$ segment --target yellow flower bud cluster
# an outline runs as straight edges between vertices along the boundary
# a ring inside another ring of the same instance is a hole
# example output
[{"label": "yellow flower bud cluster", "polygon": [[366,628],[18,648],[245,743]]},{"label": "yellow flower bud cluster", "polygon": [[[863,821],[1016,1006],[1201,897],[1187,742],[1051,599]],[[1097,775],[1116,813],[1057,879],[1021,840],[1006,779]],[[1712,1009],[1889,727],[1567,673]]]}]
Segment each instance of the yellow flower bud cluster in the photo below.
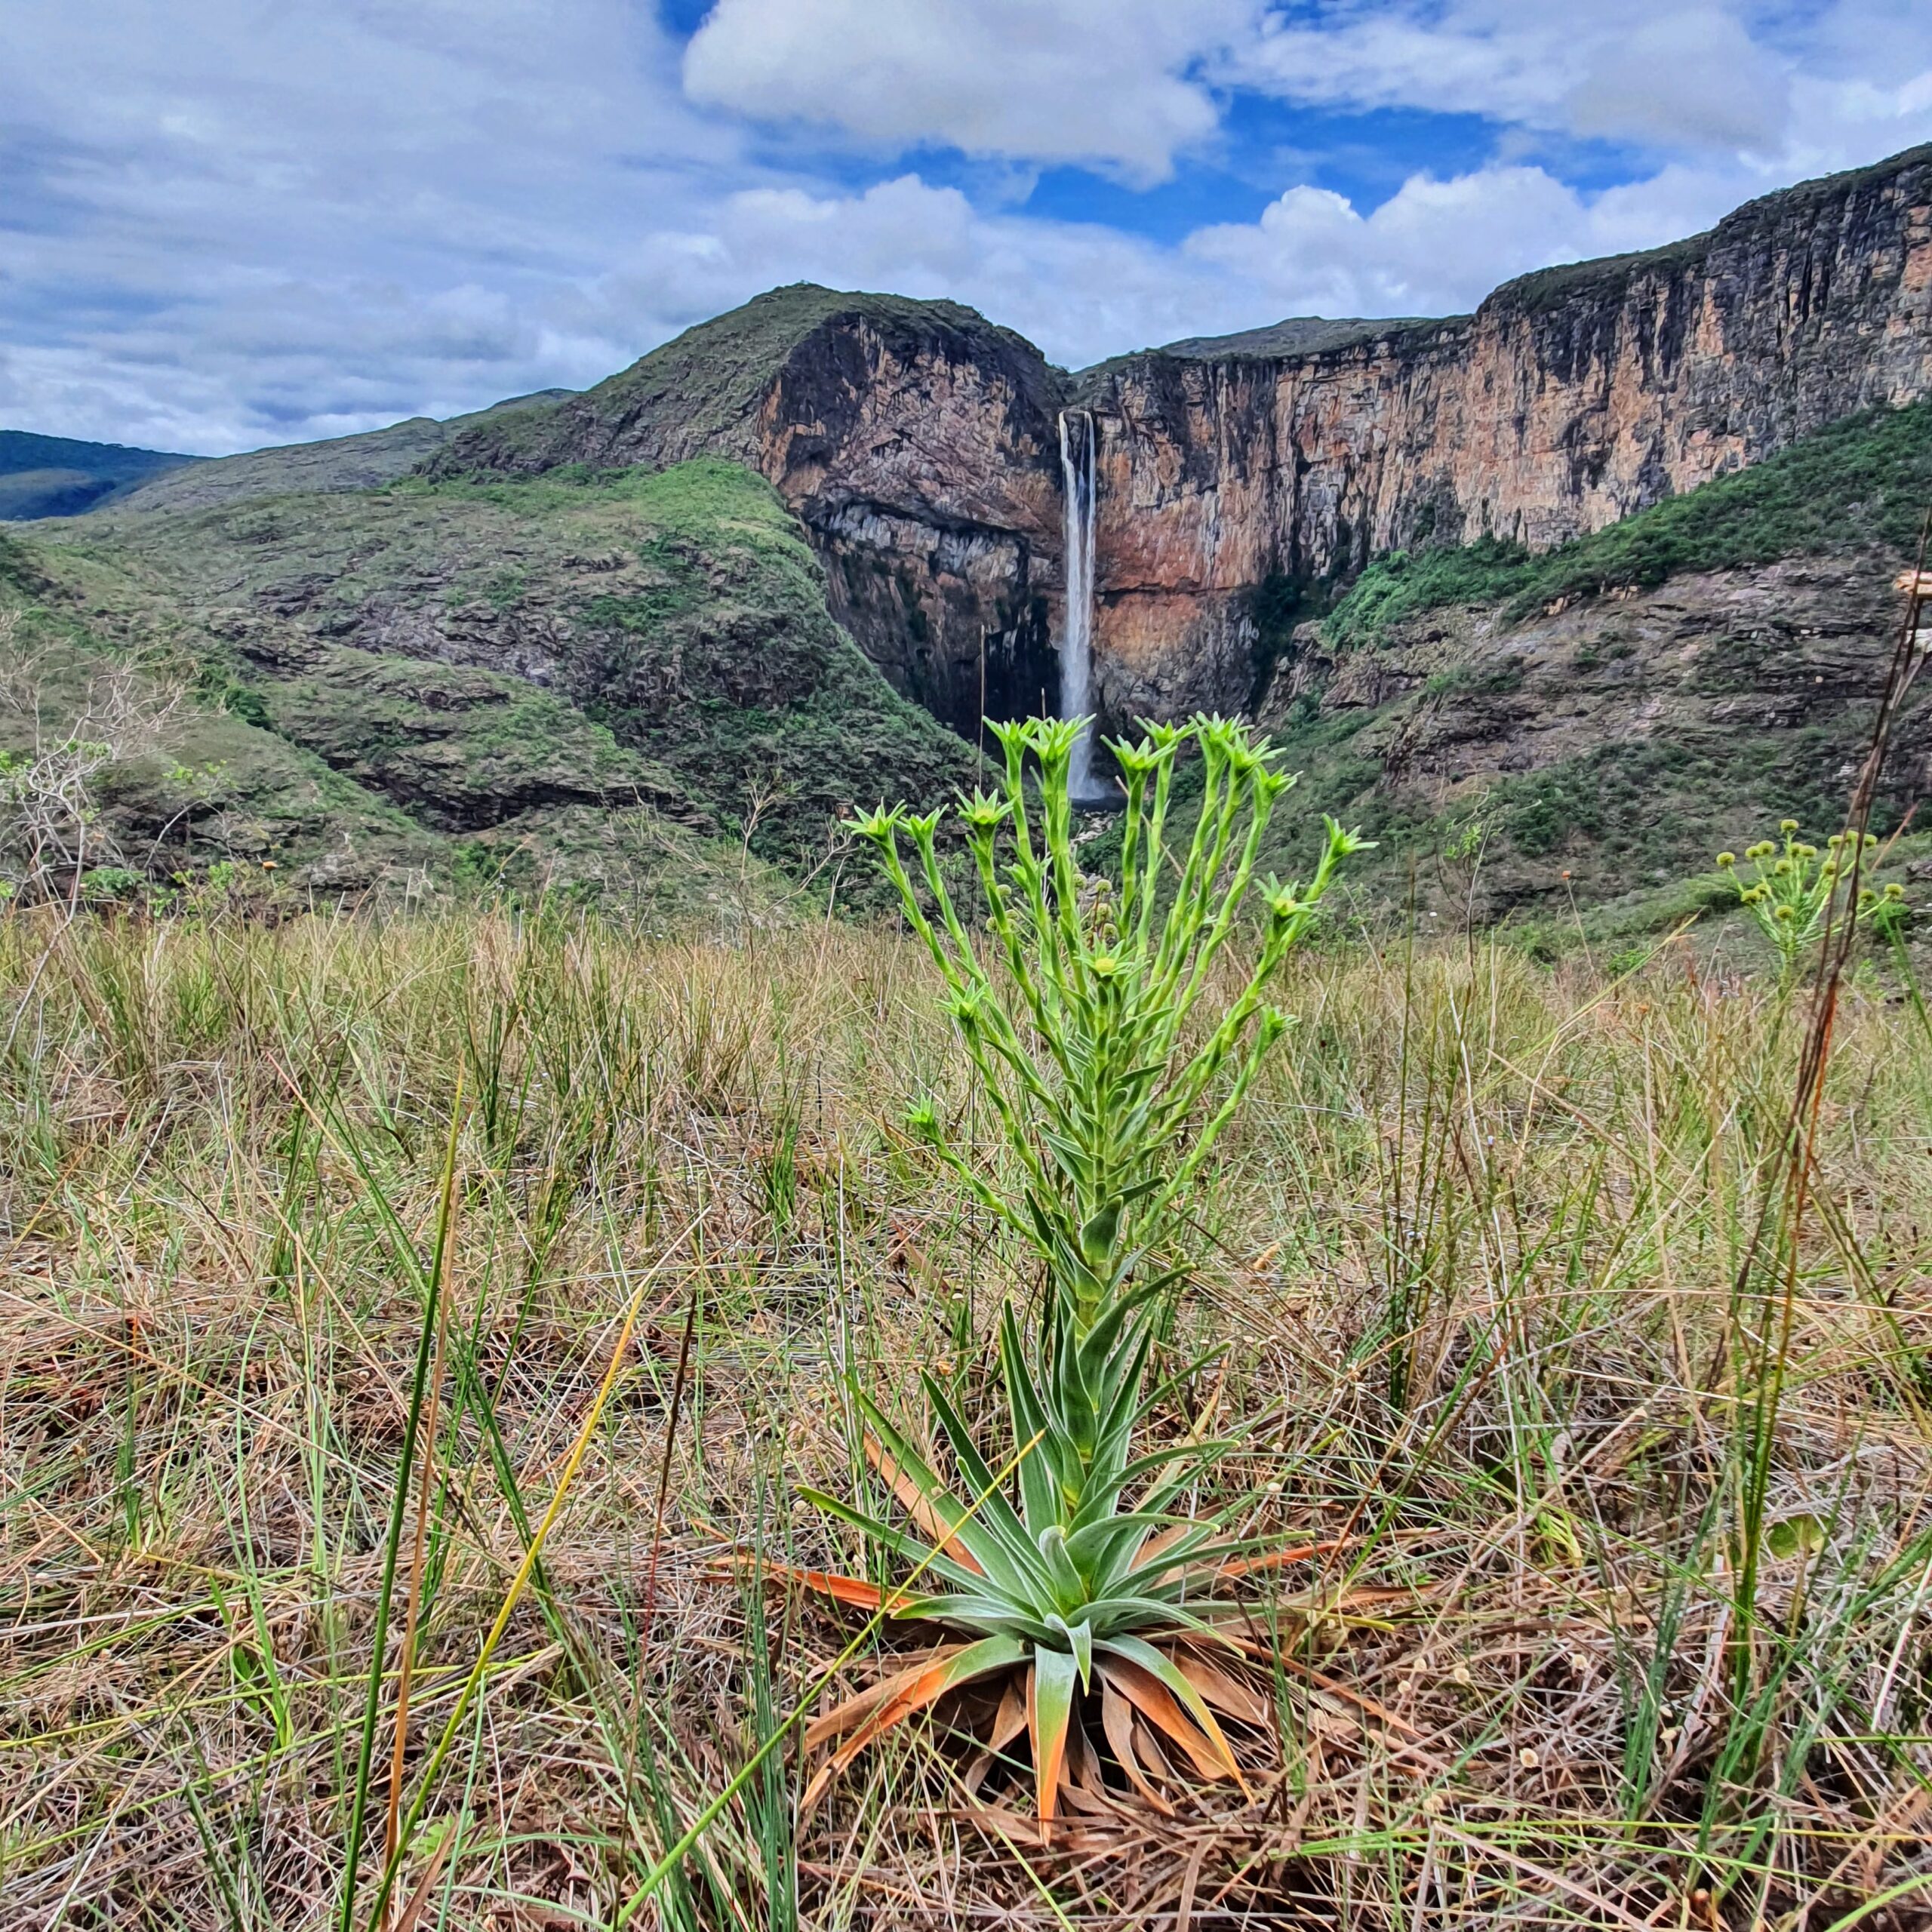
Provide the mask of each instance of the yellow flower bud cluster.
[{"label": "yellow flower bud cluster", "polygon": [[1838,890],[1848,862],[1878,848],[1877,835],[1844,831],[1829,836],[1822,856],[1819,847],[1800,838],[1798,821],[1788,818],[1780,821],[1780,838],[1760,839],[1744,849],[1742,869],[1737,854],[1727,851],[1717,854],[1717,866],[1728,877],[1742,906],[1749,909],[1777,958],[1781,980],[1789,983],[1806,949],[1830,931],[1835,918],[1862,921],[1873,917],[1875,928],[1894,936],[1906,908],[1902,886],[1863,888],[1856,902],[1838,909]]}]

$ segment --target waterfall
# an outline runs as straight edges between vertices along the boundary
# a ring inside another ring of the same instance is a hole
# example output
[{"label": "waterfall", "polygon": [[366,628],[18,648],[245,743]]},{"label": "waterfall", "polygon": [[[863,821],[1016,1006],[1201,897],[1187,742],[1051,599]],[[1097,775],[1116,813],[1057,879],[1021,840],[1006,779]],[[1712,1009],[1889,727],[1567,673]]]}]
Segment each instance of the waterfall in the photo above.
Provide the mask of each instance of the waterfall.
[{"label": "waterfall", "polygon": [[[1065,614],[1060,645],[1061,717],[1084,716],[1090,709],[1095,548],[1096,447],[1094,420],[1091,411],[1062,411],[1058,423],[1064,488]],[[1072,755],[1069,790],[1072,798],[1097,801],[1108,795],[1091,776],[1091,725],[1083,731]]]}]

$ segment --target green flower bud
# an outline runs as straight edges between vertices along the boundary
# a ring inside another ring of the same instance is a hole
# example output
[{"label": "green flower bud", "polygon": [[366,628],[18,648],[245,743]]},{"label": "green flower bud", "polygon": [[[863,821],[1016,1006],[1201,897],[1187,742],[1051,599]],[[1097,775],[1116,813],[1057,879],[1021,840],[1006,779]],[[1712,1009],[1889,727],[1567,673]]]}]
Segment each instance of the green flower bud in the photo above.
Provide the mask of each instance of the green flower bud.
[{"label": "green flower bud", "polygon": [[991,797],[983,792],[976,792],[971,798],[962,800],[959,808],[961,820],[973,831],[992,831],[1010,814],[1011,807],[1007,802]]},{"label": "green flower bud", "polygon": [[844,828],[856,835],[867,838],[882,846],[889,844],[894,832],[903,817],[903,808],[896,807],[889,811],[882,808],[844,821]]},{"label": "green flower bud", "polygon": [[1798,829],[1798,822],[1792,819],[1786,819],[1780,821],[1780,831],[1787,835],[1795,833]]},{"label": "green flower bud", "polygon": [[1736,862],[1736,854],[1727,850],[1718,854],[1716,862],[1719,867],[1727,869],[1734,867]]},{"label": "green flower bud", "polygon": [[983,992],[976,986],[968,986],[943,1001],[962,1032],[970,1038],[980,1026],[984,1001]]}]

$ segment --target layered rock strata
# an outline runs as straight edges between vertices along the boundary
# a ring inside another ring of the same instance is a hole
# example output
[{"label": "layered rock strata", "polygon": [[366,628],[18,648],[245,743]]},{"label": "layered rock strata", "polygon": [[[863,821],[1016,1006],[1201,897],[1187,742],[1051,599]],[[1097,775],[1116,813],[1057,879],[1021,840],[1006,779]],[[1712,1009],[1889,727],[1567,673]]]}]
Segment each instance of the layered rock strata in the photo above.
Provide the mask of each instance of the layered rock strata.
[{"label": "layered rock strata", "polygon": [[1126,358],[1092,374],[1081,387],[1100,429],[1099,669],[1103,697],[1117,713],[1245,702],[1252,684],[1253,592],[1272,576],[1303,582],[1352,574],[1376,552],[1422,541],[1466,541],[1487,532],[1543,549],[1751,463],[1840,417],[1932,394],[1932,147],[1875,168],[1799,186],[1743,207],[1703,236],[1651,253],[1549,269],[1503,286],[1469,317],[1371,330],[1314,352],[1221,352],[1212,343]]},{"label": "layered rock strata", "polygon": [[595,389],[512,423],[483,425],[454,441],[432,466],[432,474],[537,472],[566,464],[660,467],[702,454],[724,456],[761,472],[800,516],[826,568],[830,608],[895,685],[970,737],[982,712],[1001,718],[1053,707],[1057,683],[1053,645],[1061,580],[1057,419],[1065,380],[1030,343],[955,303],[848,294],[803,285],[777,290],[687,334]]},{"label": "layered rock strata", "polygon": [[1761,458],[1844,414],[1932,395],[1932,147],[1753,202],[1703,235],[1654,252],[1546,270],[1500,288],[1472,315],[1432,321],[1291,324],[1123,357],[1074,380],[1051,368],[1031,344],[955,304],[785,288],[694,330],[584,395],[475,426],[433,460],[435,473],[536,471],[565,463],[664,465],[704,451],[733,457],[770,478],[803,520],[827,569],[832,610],[894,683],[970,736],[983,711],[1006,716],[1053,704],[1063,558],[1057,414],[1070,405],[1094,412],[1100,455],[1095,691],[1111,718],[1246,706],[1258,697],[1257,595],[1348,576],[1381,549],[1493,534],[1544,548]]}]

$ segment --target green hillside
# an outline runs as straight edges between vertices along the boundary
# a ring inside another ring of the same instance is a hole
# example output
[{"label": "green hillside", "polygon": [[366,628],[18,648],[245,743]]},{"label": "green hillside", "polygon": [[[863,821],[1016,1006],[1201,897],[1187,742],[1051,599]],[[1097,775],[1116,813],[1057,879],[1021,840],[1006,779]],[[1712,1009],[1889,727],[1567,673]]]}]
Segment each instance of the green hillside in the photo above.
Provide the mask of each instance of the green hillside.
[{"label": "green hillside", "polygon": [[10,430],[0,430],[0,522],[78,515],[121,497],[148,479],[199,463],[200,459],[186,455]]},{"label": "green hillside", "polygon": [[128,863],[157,875],[215,862],[270,860],[283,887],[357,890],[423,878],[445,884],[496,875],[593,891],[646,890],[686,871],[809,873],[836,842],[836,821],[854,805],[901,795],[939,798],[971,774],[972,754],[927,714],[896,695],[826,613],[821,572],[795,522],[767,484],[734,465],[706,460],[658,473],[563,474],[521,482],[408,482],[363,494],[286,497],[189,512],[120,516],[14,535],[0,563],[0,608],[14,613],[16,651],[37,651],[51,703],[74,706],[101,665],[134,663],[154,685],[186,693],[163,749],[112,780],[116,841]]}]

